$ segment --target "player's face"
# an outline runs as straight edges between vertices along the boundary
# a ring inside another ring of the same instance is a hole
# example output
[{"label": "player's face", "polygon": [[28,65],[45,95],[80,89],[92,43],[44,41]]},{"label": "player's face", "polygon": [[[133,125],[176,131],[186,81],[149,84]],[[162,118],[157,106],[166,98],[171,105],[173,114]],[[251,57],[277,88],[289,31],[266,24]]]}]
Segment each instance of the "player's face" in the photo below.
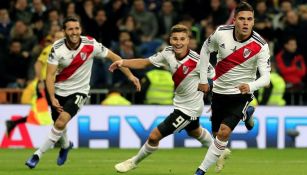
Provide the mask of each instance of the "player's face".
[{"label": "player's face", "polygon": [[170,37],[170,43],[173,47],[175,54],[178,57],[182,57],[186,54],[188,50],[189,38],[188,34],[184,32],[175,32],[177,33],[172,33]]},{"label": "player's face", "polygon": [[68,42],[73,45],[78,45],[80,41],[81,29],[80,24],[79,22],[71,21],[70,21],[65,24],[66,26],[65,31],[64,29],[65,36]]},{"label": "player's face", "polygon": [[247,38],[251,35],[254,24],[254,13],[251,11],[242,11],[238,13],[234,18],[235,31],[235,35],[237,40],[243,40]]}]

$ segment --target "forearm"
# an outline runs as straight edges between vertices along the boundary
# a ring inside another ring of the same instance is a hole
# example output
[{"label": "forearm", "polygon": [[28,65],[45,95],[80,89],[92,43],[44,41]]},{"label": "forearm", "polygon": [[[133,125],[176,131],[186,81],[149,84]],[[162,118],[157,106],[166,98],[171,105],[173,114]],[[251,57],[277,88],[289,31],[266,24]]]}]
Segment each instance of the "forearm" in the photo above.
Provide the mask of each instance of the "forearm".
[{"label": "forearm", "polygon": [[200,84],[207,84],[208,82],[208,68],[209,64],[210,52],[203,46],[201,50],[200,57],[199,65],[200,73]]},{"label": "forearm", "polygon": [[123,67],[134,69],[145,69],[150,63],[148,59],[145,59],[139,58],[137,59],[129,59],[129,60],[127,59],[123,60],[122,68]]},{"label": "forearm", "polygon": [[38,60],[35,64],[35,78],[38,78],[36,79],[41,80],[42,79],[41,75],[42,63],[39,61]]},{"label": "forearm", "polygon": [[264,74],[257,79],[256,81],[248,83],[248,84],[250,88],[250,92],[253,92],[263,87],[265,87],[269,85],[270,83],[270,73],[265,73],[267,74]]},{"label": "forearm", "polygon": [[47,91],[48,91],[50,98],[51,99],[55,98],[55,90],[54,86],[55,82],[54,84],[55,80],[54,77],[53,77],[49,75],[49,77],[47,74],[46,81]]}]

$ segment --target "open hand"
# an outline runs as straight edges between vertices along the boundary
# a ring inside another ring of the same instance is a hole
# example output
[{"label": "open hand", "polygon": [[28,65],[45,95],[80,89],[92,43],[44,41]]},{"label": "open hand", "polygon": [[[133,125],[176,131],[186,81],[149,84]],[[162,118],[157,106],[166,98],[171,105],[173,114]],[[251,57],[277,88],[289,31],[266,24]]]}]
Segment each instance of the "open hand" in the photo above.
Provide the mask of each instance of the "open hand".
[{"label": "open hand", "polygon": [[109,66],[109,71],[112,72],[117,69],[121,68],[123,64],[123,60],[119,60],[114,62]]},{"label": "open hand", "polygon": [[57,112],[60,113],[64,111],[62,106],[61,106],[59,102],[56,98],[53,98],[51,99],[52,105],[55,109],[56,107]]},{"label": "open hand", "polygon": [[137,92],[141,91],[141,86],[140,82],[138,78],[134,76],[130,76],[132,77],[129,77],[129,79],[134,85],[136,89],[136,91],[139,91]]}]

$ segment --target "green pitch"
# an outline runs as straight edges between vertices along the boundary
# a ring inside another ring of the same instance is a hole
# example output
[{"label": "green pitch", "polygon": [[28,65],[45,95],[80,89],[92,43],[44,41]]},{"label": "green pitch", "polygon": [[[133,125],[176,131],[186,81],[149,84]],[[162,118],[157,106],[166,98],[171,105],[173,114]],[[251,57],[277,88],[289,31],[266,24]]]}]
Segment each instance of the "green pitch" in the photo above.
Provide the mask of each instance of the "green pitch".
[{"label": "green pitch", "polygon": [[[0,175],[117,175],[121,175],[115,172],[114,167],[115,164],[128,158],[135,154],[138,150],[134,149],[73,149],[70,153],[68,160],[65,165],[60,167],[56,165],[56,161],[58,150],[57,148],[46,153],[36,168],[31,170],[24,165],[26,159],[32,154],[34,150],[20,149],[0,149]],[[307,149],[285,149],[281,150],[275,149],[247,149],[243,150],[232,150],[232,155],[227,161],[226,166],[220,175],[307,175]],[[200,163],[207,149],[203,148],[177,148],[175,149],[161,149],[140,164],[138,168],[126,174],[129,175],[192,175],[197,167]],[[217,175],[212,167],[207,174],[210,175]]]}]

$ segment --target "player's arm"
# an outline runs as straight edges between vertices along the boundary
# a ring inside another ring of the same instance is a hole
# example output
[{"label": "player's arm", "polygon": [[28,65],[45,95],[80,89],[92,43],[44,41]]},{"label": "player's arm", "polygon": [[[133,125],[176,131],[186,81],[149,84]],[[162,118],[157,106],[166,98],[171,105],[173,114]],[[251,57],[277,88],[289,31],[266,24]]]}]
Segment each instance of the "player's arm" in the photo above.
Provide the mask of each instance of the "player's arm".
[{"label": "player's arm", "polygon": [[[127,77],[136,87],[136,90],[139,91],[141,90],[141,86],[139,81],[137,77],[135,77],[129,69],[125,66],[120,66],[122,67],[118,67]],[[116,65],[117,63],[115,62],[117,62],[123,61],[123,59],[121,59],[121,57],[114,53],[110,50],[109,49],[106,57],[106,58],[110,59],[113,63],[110,67],[115,63]],[[112,72],[111,69],[110,71]]]},{"label": "player's arm", "polygon": [[147,59],[137,58],[135,59],[124,59],[113,62],[114,63],[110,65],[109,69],[112,73],[115,69],[120,69],[124,67],[126,68],[137,69],[144,69],[149,66],[152,65],[150,61]]},{"label": "player's arm", "polygon": [[198,87],[198,91],[199,90],[205,93],[209,92],[210,88],[210,87],[208,84],[208,72],[210,63],[209,62],[210,57],[210,53],[216,50],[215,44],[216,42],[216,32],[214,32],[204,43],[201,49],[200,56],[199,66],[200,68],[200,82]]},{"label": "player's arm", "polygon": [[50,99],[53,107],[54,106],[56,108],[59,113],[63,111],[63,107],[59,104],[58,100],[55,97],[55,77],[58,65],[50,64],[48,63],[47,67],[46,82],[47,89],[50,96]]},{"label": "player's arm", "polygon": [[59,103],[57,99],[55,97],[55,79],[56,73],[58,66],[58,61],[60,57],[56,55],[54,48],[52,48],[48,57],[48,60],[46,76],[46,86],[52,105],[53,106],[54,106],[59,113],[62,112],[63,112],[63,108]]},{"label": "player's arm", "polygon": [[250,89],[249,92],[253,92],[263,87],[266,87],[270,85],[270,72],[271,68],[270,59],[270,54],[269,49],[267,44],[266,44],[261,51],[258,56],[258,59],[257,64],[260,75],[260,76],[256,81],[248,83]]},{"label": "player's arm", "polygon": [[116,69],[120,68],[125,67],[133,69],[144,69],[148,67],[153,65],[157,67],[165,66],[164,61],[165,63],[165,50],[164,50],[153,55],[148,58],[144,58],[126,59],[121,60],[114,62],[111,66],[110,64],[109,70],[112,72]]}]

